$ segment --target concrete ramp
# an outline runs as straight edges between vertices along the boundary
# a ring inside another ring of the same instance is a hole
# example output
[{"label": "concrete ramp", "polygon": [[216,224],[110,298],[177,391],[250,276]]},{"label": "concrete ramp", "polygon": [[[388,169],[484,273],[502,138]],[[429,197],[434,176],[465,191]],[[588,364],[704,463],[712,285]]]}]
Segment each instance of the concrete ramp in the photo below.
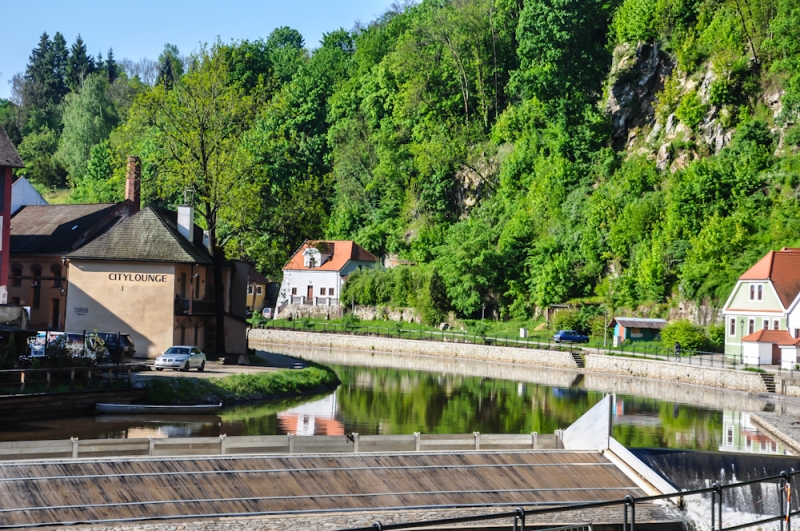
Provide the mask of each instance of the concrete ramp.
[{"label": "concrete ramp", "polygon": [[614,403],[613,395],[606,395],[603,399],[561,433],[564,448],[568,450],[593,450],[608,449],[608,440],[611,436],[613,407]]}]

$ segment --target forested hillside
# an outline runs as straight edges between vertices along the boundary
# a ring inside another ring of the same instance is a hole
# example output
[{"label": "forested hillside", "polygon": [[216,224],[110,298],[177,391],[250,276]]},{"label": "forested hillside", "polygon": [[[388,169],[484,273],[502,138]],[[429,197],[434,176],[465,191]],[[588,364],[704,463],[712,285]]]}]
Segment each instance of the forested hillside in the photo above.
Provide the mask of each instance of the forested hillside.
[{"label": "forested hillside", "polygon": [[800,245],[800,8],[796,0],[429,0],[395,7],[371,23],[328,33],[316,49],[306,45],[298,32],[280,27],[262,41],[218,42],[187,57],[168,45],[157,63],[87,58],[82,42],[68,49],[62,36],[44,36],[31,55],[27,71],[15,78],[13,101],[0,102],[0,119],[28,166],[20,172],[42,187],[70,187],[72,202],[121,200],[127,155],[142,157],[145,200],[165,206],[192,200],[212,234],[212,244],[228,256],[250,259],[267,275],[278,276],[287,257],[305,238],[353,239],[368,250],[406,265],[354,278],[349,294],[361,303],[411,305],[426,308],[432,320],[449,309],[464,317],[480,315],[482,307],[502,317],[529,318],[546,305],[579,299],[659,313],[679,299],[719,306],[738,276],[769,249]]}]

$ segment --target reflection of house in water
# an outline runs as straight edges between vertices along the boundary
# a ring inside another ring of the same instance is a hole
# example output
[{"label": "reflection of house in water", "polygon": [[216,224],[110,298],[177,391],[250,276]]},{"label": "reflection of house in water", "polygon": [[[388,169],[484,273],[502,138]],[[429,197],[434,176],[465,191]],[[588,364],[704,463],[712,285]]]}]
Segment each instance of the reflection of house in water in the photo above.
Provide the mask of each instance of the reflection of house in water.
[{"label": "reflection of house in water", "polygon": [[283,432],[300,436],[323,435],[345,435],[343,423],[335,419],[337,402],[335,392],[320,400],[305,403],[277,414],[279,426]]},{"label": "reflection of house in water", "polygon": [[617,425],[661,426],[661,421],[658,410],[648,407],[644,404],[637,403],[636,401],[627,401],[618,397],[615,402],[613,423]]},{"label": "reflection of house in water", "polygon": [[767,454],[789,454],[785,447],[758,430],[751,422],[749,413],[726,410],[723,413],[723,424],[722,443],[718,450],[733,452],[749,452]]}]

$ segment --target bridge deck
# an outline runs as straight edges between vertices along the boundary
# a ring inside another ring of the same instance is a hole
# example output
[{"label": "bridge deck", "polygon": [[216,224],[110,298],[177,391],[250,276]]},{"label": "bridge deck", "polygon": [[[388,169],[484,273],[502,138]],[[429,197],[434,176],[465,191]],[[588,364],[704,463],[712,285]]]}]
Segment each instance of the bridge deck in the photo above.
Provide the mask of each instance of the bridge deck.
[{"label": "bridge deck", "polygon": [[210,457],[206,458],[146,458],[84,461],[20,462],[0,464],[0,526],[77,522],[95,522],[134,519],[155,519],[180,516],[297,513],[420,507],[463,507],[498,503],[531,506],[621,499],[627,494],[646,495],[626,475],[598,452],[550,451],[431,453],[404,454]]}]

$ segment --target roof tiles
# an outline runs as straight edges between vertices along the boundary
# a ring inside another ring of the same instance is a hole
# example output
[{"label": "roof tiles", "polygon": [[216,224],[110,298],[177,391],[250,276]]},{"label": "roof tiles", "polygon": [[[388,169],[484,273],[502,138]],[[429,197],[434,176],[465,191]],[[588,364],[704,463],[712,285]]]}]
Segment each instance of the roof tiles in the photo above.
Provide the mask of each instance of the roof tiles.
[{"label": "roof tiles", "polygon": [[774,287],[784,307],[788,308],[800,293],[800,248],[784,248],[779,251],[771,251],[738,278],[742,280],[770,280]]},{"label": "roof tiles", "polygon": [[113,222],[113,214],[118,204],[103,204],[71,205],[34,205],[24,206],[14,214],[11,221],[10,238],[10,253],[15,254],[64,254],[77,248],[106,224]]},{"label": "roof tiles", "polygon": [[16,149],[3,128],[0,125],[0,166],[3,166],[15,168],[24,168],[25,166],[20,157]]},{"label": "roof tiles", "polygon": [[[287,270],[305,270],[326,271],[339,271],[350,261],[378,262],[377,257],[367,251],[352,241],[306,241],[294,254],[282,269]],[[331,255],[331,257],[320,265],[312,267],[306,266],[304,262],[304,251],[310,248],[316,248],[324,255]]]},{"label": "roof tiles", "polygon": [[213,259],[202,245],[202,231],[195,226],[192,243],[180,235],[177,229],[177,213],[165,210],[147,207],[117,225],[107,232],[76,251],[66,256],[70,259],[167,262],[180,263],[211,264]]},{"label": "roof tiles", "polygon": [[787,330],[769,330],[763,329],[757,331],[742,338],[742,341],[749,342],[772,343],[780,343],[794,340]]}]

